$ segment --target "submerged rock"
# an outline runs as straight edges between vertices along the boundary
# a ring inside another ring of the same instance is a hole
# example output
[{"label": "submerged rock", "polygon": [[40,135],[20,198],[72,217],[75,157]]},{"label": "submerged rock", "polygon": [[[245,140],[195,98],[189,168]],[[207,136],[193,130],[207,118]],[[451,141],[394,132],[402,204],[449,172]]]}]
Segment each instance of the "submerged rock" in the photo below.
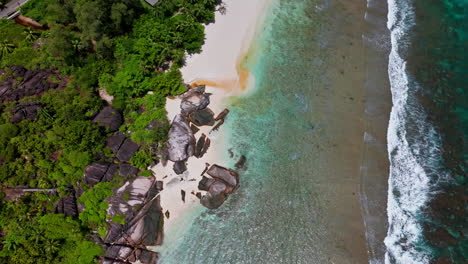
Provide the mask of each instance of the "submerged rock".
[{"label": "submerged rock", "polygon": [[246,158],[243,154],[236,163],[235,166],[235,168],[238,170],[242,169],[245,167],[246,159]]},{"label": "submerged rock", "polygon": [[194,154],[195,144],[195,139],[193,135],[192,131],[187,121],[183,115],[179,114],[174,119],[171,127],[169,131],[168,148],[167,150],[168,154],[168,159],[174,162],[180,161],[184,161]]}]

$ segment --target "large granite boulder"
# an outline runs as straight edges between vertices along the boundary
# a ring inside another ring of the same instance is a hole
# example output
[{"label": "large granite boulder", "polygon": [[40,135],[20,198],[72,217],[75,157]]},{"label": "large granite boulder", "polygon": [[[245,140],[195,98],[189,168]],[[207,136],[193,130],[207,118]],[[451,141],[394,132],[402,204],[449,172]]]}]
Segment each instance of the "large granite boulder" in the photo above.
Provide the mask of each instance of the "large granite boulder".
[{"label": "large granite boulder", "polygon": [[239,181],[237,172],[217,165],[213,165],[207,170],[207,174],[212,177],[210,178],[203,176],[202,180],[199,183],[198,188],[203,191],[206,191],[207,193],[201,197],[200,202],[202,205],[210,209],[215,209],[222,205],[227,199],[229,194],[233,192],[237,186]]},{"label": "large granite boulder", "polygon": [[192,112],[197,110],[201,110],[205,108],[209,105],[210,101],[210,94],[206,93],[205,92],[205,86],[199,86],[190,89],[179,97],[182,99],[180,106],[181,109],[183,114],[188,114]]},{"label": "large granite boulder", "polygon": [[118,153],[118,151],[123,143],[126,139],[125,133],[119,132],[112,135],[107,138],[106,146],[111,149],[111,150],[114,154]]},{"label": "large granite boulder", "polygon": [[93,120],[93,123],[97,124],[99,126],[105,127],[109,132],[113,132],[118,130],[122,124],[123,123],[123,119],[122,115],[119,110],[116,109],[110,106],[106,106],[99,112]]},{"label": "large granite boulder", "polygon": [[140,177],[128,182],[122,187],[117,190],[108,200],[110,204],[107,213],[113,218],[117,216],[124,216],[125,221],[123,223],[109,222],[109,227],[104,242],[111,245],[106,249],[105,258],[108,262],[104,263],[117,263],[118,261],[129,260],[133,262],[139,261],[142,263],[155,263],[158,255],[154,252],[145,250],[145,246],[153,246],[160,245],[162,241],[162,228],[163,216],[158,194],[161,189],[160,184],[152,177]]},{"label": "large granite boulder", "polygon": [[136,176],[139,171],[137,168],[132,166],[128,164],[115,164],[108,162],[95,162],[85,168],[84,182],[92,186],[100,182],[108,182],[112,180],[114,176],[118,175],[122,177],[131,176]]},{"label": "large granite boulder", "polygon": [[194,154],[195,144],[195,139],[193,135],[192,131],[187,120],[183,115],[179,114],[174,119],[171,127],[169,131],[168,148],[168,159],[174,162],[180,161],[184,161]]},{"label": "large granite boulder", "polygon": [[217,165],[213,165],[208,169],[207,174],[214,178],[222,181],[228,184],[232,187],[236,187],[238,184],[238,174],[234,170],[228,169]]},{"label": "large granite boulder", "polygon": [[196,125],[197,126],[213,126],[215,123],[214,117],[214,113],[211,109],[207,108],[205,108],[205,109],[193,111],[193,112],[189,114],[189,121]]},{"label": "large granite boulder", "polygon": [[221,193],[217,195],[213,195],[210,193],[205,194],[207,195],[202,196],[201,200],[200,198],[200,203],[204,206],[209,209],[216,209],[220,207],[227,199],[227,195],[226,195],[223,193]]},{"label": "large granite boulder", "polygon": [[138,150],[140,146],[138,144],[127,138],[122,144],[119,149],[117,153],[116,152],[116,157],[122,162],[128,162]]},{"label": "large granite boulder", "polygon": [[21,122],[21,121],[26,119],[31,120],[36,119],[40,109],[42,109],[42,104],[39,102],[23,102],[25,103],[21,103],[16,106],[12,108],[11,113],[12,111],[12,117],[10,118],[10,122],[15,123]]},{"label": "large granite boulder", "polygon": [[203,176],[201,181],[199,182],[198,189],[202,190],[203,191],[208,191],[210,187],[215,181],[214,179]]},{"label": "large granite boulder", "polygon": [[177,161],[179,162],[174,162],[173,169],[176,174],[179,175],[183,173],[187,170],[187,167],[185,161]]},{"label": "large granite boulder", "polygon": [[[102,181],[108,170],[111,164],[112,163],[106,162],[95,162],[85,168],[85,171],[84,182],[92,186]],[[105,177],[108,178],[110,177]]]},{"label": "large granite boulder", "polygon": [[112,135],[107,138],[106,146],[111,149],[111,150],[115,155],[119,161],[124,162],[128,162],[138,150],[140,146],[139,144],[134,142],[130,139],[126,137],[124,133],[119,132]]},{"label": "large granite boulder", "polygon": [[78,211],[75,194],[73,193],[69,195],[60,199],[56,206],[55,211],[57,213],[65,214],[67,216],[72,217],[74,218],[78,216]]},{"label": "large granite boulder", "polygon": [[44,70],[30,71],[21,66],[11,66],[8,73],[5,71],[1,71],[0,74],[4,76],[4,81],[0,82],[0,103],[6,102],[17,101],[25,97],[39,95],[50,89],[56,89],[65,86],[66,82],[55,72],[51,70]]}]

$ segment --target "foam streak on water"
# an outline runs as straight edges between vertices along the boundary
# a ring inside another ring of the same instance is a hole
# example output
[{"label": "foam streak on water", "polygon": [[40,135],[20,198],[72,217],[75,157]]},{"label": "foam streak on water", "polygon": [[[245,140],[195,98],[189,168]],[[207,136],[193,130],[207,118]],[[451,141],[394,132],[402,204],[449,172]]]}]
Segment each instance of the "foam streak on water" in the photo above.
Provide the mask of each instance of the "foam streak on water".
[{"label": "foam streak on water", "polygon": [[389,0],[388,27],[391,31],[391,38],[392,48],[389,60],[389,72],[392,94],[393,106],[390,119],[388,133],[388,150],[391,164],[389,181],[388,202],[388,212],[389,228],[385,243],[387,247],[386,263],[429,263],[429,257],[418,248],[418,244],[422,239],[422,227],[419,220],[420,215],[435,190],[439,180],[444,180],[444,175],[439,173],[440,140],[433,126],[427,122],[427,115],[416,99],[416,92],[421,88],[411,77],[406,70],[405,53],[410,41],[409,36],[413,27],[415,26],[413,9],[410,1],[403,1]]}]

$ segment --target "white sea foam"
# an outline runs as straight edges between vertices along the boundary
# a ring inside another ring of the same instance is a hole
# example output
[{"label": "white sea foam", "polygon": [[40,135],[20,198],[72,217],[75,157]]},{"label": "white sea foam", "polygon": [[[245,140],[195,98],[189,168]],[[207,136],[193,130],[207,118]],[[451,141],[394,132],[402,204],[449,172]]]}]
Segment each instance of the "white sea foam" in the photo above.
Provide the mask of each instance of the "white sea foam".
[{"label": "white sea foam", "polygon": [[390,169],[388,199],[388,215],[389,227],[385,243],[387,250],[385,258],[385,263],[399,263],[403,264],[424,263],[429,263],[429,256],[425,253],[418,250],[415,246],[422,238],[422,227],[418,217],[438,185],[433,181],[436,176],[438,160],[440,156],[440,140],[431,124],[425,121],[427,115],[414,98],[415,91],[420,88],[407,72],[403,54],[408,46],[408,36],[415,25],[414,18],[414,11],[409,0],[402,1],[388,0],[388,21],[387,25],[391,32],[391,41],[392,47],[389,59],[389,74],[392,93],[393,107],[391,113],[387,137],[388,141],[388,149],[390,160]]}]

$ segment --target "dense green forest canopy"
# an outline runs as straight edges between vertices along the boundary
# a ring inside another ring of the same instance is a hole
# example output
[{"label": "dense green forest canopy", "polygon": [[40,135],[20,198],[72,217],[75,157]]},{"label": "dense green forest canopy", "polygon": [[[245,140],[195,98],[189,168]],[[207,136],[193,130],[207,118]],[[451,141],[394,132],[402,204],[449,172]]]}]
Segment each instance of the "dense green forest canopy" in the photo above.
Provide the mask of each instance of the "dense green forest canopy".
[{"label": "dense green forest canopy", "polygon": [[[32,188],[53,188],[57,192],[32,192],[13,200],[1,193],[0,210],[1,247],[0,252],[0,263],[96,263],[103,250],[92,241],[92,235],[105,235],[107,216],[104,209],[107,205],[105,198],[112,194],[112,189],[122,184],[122,179],[107,183],[100,183],[91,188],[81,181],[85,167],[91,163],[113,155],[104,145],[109,132],[91,122],[92,117],[107,104],[97,94],[101,87],[114,97],[112,106],[121,110],[125,120],[119,131],[131,131],[130,137],[142,146],[131,160],[131,164],[143,170],[155,159],[154,152],[150,150],[166,141],[168,128],[164,106],[166,96],[180,94],[185,90],[180,71],[186,54],[200,52],[204,41],[204,25],[213,21],[217,0],[161,0],[153,8],[143,1],[127,0],[31,0],[21,8],[21,13],[44,25],[44,30],[36,30],[18,25],[8,20],[0,19],[0,68],[6,73],[0,76],[0,82],[12,77],[9,66],[20,65],[30,70],[46,69],[55,71],[62,77],[65,84],[62,88],[50,90],[40,95],[24,98],[19,101],[6,102],[0,105],[0,179],[2,187],[26,186]],[[86,208],[76,219],[60,214],[56,214],[54,206],[61,197],[68,195],[69,190],[78,187],[85,191],[78,201]],[[23,102],[38,101],[42,107],[34,121],[26,119],[18,123],[10,123],[13,108]],[[150,131],[146,128],[155,121],[162,123]]]}]

